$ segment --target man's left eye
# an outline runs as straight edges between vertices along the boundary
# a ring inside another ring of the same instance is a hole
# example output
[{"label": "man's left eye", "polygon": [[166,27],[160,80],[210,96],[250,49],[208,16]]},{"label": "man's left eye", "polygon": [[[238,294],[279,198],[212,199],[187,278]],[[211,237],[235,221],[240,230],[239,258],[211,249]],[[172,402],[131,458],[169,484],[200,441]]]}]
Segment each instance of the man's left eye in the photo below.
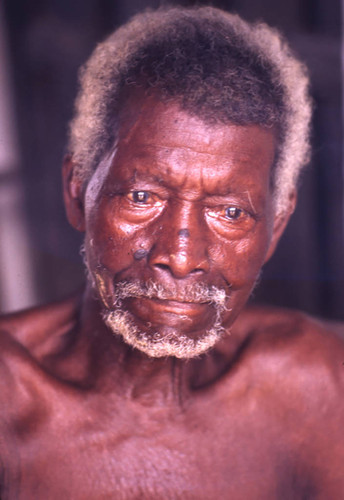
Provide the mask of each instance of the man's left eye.
[{"label": "man's left eye", "polygon": [[225,210],[225,217],[231,220],[236,220],[240,218],[243,214],[243,210],[233,206],[229,207],[228,206]]},{"label": "man's left eye", "polygon": [[152,200],[151,199],[152,197],[150,193],[146,191],[133,191],[128,194],[128,198],[135,203],[143,204],[146,203],[147,203]]}]

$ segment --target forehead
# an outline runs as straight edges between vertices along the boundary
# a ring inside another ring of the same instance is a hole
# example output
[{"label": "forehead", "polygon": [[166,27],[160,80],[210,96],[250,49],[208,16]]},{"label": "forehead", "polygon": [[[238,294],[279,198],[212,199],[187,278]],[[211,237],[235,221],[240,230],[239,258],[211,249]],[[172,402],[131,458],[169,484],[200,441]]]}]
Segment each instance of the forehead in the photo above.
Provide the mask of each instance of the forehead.
[{"label": "forehead", "polygon": [[178,188],[187,185],[191,189],[200,181],[210,191],[228,190],[228,184],[255,185],[259,182],[266,186],[275,154],[275,136],[273,132],[256,125],[242,126],[231,124],[207,124],[200,118],[182,110],[177,103],[165,104],[152,97],[141,99],[134,97],[125,108],[120,117],[120,123],[117,148],[112,167],[113,174],[117,179],[128,180],[135,178],[168,182],[170,186]]},{"label": "forehead", "polygon": [[159,136],[160,140],[171,147],[178,145],[178,141],[191,141],[193,146],[200,152],[208,152],[211,145],[215,153],[227,153],[223,148],[226,138],[235,131],[237,141],[244,131],[250,131],[250,138],[252,143],[253,136],[256,135],[263,148],[270,147],[272,141],[275,147],[275,135],[272,130],[255,125],[241,126],[232,124],[214,123],[207,123],[201,118],[183,110],[177,102],[162,103],[156,96],[141,97],[134,94],[120,114],[120,124],[119,139],[125,143],[132,140],[138,143],[142,141],[149,142],[149,138]]}]

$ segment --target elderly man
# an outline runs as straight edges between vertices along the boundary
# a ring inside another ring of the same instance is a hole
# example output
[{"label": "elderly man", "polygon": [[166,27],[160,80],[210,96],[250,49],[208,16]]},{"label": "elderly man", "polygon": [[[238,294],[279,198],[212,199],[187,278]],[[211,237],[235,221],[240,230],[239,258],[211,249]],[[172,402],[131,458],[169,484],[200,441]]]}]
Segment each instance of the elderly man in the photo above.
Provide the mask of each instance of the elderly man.
[{"label": "elderly man", "polygon": [[344,347],[329,326],[295,311],[244,308],[263,265],[271,256],[295,206],[297,177],[308,156],[308,126],[310,113],[306,73],[277,33],[263,24],[249,25],[236,16],[208,7],[192,9],[173,8],[140,14],[98,46],[81,75],[81,86],[70,134],[69,152],[63,166],[66,208],[71,225],[85,233],[84,255],[89,277],[84,295],[1,319],[1,499],[234,499],[344,499],[343,375]]}]

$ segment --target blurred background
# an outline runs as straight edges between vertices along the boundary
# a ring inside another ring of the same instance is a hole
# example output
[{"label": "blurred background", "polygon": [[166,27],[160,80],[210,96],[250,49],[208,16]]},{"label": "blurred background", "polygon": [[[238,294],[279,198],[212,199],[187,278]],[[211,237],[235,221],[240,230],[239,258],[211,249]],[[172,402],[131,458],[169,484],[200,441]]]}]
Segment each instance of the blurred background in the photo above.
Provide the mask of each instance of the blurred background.
[{"label": "blurred background", "polygon": [[[158,7],[164,0],[16,0],[4,0],[0,5],[0,312],[6,312],[58,299],[75,290],[83,283],[84,273],[79,254],[81,236],[69,228],[63,209],[60,176],[67,126],[71,116],[76,92],[78,67],[86,60],[95,44],[135,13],[147,7]],[[312,313],[334,319],[344,319],[344,271],[343,246],[344,220],[342,138],[342,73],[341,36],[342,14],[339,0],[289,0],[283,3],[272,0],[213,0],[212,5],[236,12],[248,20],[262,19],[283,31],[297,53],[309,65],[315,107],[312,162],[303,176],[298,207],[273,259],[266,266],[260,285],[253,297],[254,301],[299,308]],[[169,1],[170,4],[193,5],[193,0]]]}]

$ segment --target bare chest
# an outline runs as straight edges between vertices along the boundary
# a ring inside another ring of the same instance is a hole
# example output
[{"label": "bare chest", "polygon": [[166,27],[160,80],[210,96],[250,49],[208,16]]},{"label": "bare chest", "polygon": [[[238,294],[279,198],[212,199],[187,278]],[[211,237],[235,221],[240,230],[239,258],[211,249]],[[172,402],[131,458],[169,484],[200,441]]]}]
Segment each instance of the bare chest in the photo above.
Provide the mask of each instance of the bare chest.
[{"label": "bare chest", "polygon": [[159,411],[155,413],[144,408],[139,412],[130,409],[118,408],[111,414],[102,415],[89,409],[89,416],[83,412],[83,418],[78,416],[78,412],[50,418],[29,435],[18,436],[3,481],[2,500],[22,499],[29,500],[68,498],[72,500],[91,499],[155,500],[162,499],[205,499],[224,498],[252,500],[263,498],[299,498],[296,493],[299,487],[295,482],[293,466],[290,462],[290,450],[284,450],[273,430],[266,428],[263,436],[262,428],[236,418],[232,415],[221,415],[221,407],[205,418],[199,410],[169,417]]}]

